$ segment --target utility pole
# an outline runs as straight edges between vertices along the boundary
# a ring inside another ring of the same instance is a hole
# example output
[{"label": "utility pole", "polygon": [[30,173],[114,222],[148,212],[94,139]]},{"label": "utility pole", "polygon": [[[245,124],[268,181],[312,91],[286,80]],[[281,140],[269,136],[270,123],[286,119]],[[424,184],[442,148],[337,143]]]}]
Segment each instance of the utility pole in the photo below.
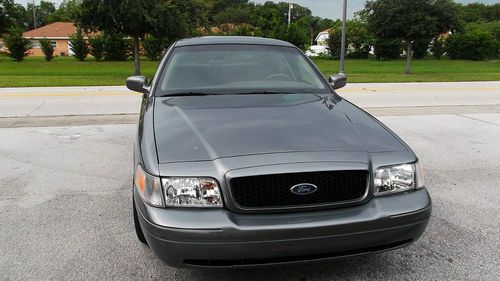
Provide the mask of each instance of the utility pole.
[{"label": "utility pole", "polygon": [[343,0],[343,6],[342,25],[342,31],[341,44],[340,63],[340,69],[339,74],[344,74],[345,66],[346,45],[346,33],[347,25],[346,27],[347,9],[347,0]]},{"label": "utility pole", "polygon": [[288,18],[288,27],[291,23],[291,14],[293,7],[293,5],[290,1],[289,3]]},{"label": "utility pole", "polygon": [[32,5],[33,11],[33,18],[34,28],[37,28],[36,23],[36,11],[35,0],[33,0],[32,3],[33,7]]}]

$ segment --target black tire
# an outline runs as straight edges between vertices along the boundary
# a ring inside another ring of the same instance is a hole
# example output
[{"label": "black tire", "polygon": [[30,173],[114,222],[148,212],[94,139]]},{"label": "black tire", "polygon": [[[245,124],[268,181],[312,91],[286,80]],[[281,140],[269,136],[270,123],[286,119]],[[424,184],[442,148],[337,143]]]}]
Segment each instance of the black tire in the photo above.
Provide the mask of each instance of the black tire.
[{"label": "black tire", "polygon": [[134,224],[137,237],[140,242],[146,245],[147,245],[147,241],[146,240],[139,222],[137,211],[135,206],[135,202],[133,202],[133,208]]}]

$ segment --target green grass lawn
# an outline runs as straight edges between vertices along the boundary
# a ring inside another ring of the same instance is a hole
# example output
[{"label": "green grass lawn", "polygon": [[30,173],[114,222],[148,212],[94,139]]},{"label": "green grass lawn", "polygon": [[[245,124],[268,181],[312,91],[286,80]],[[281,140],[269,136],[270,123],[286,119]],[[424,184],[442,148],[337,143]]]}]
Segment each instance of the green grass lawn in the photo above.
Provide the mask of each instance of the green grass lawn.
[{"label": "green grass lawn", "polygon": [[[0,56],[0,87],[19,87],[42,86],[89,86],[96,85],[100,86],[111,85],[124,85],[125,78],[133,74],[134,65],[132,61],[115,62],[105,61],[101,61],[97,62],[91,59],[81,62],[72,57],[57,57],[48,63],[43,57],[26,57],[24,61],[20,62],[16,62],[5,56]],[[143,60],[142,64],[143,75],[152,76],[157,66],[158,62]]]},{"label": "green grass lawn", "polygon": [[[366,82],[379,82],[383,83],[390,82],[445,82],[468,81],[500,81],[500,60],[480,61],[453,60],[445,59],[439,60],[428,58],[430,59],[414,60],[412,64],[413,74],[409,75],[404,74],[405,61],[401,60],[380,61],[372,59],[366,60],[359,60],[347,59],[345,67],[345,71],[348,77],[348,81],[357,83]],[[339,66],[338,61],[319,59],[313,59],[323,74],[328,75],[338,72]]]},{"label": "green grass lawn", "polygon": [[[72,57],[56,57],[52,62],[46,62],[43,57],[28,57],[22,62],[16,62],[6,56],[0,56],[0,87],[60,86],[123,85],[126,78],[133,74],[133,61],[117,62],[109,62],[105,61],[97,62],[92,59],[81,62]],[[415,82],[438,81],[500,81],[500,60],[482,61],[477,62],[473,61],[436,60],[432,59],[415,60],[413,65],[414,75],[404,75],[404,60],[380,61],[371,60],[347,60],[346,65],[346,72],[348,76],[349,82]],[[338,72],[338,61],[319,59],[314,60],[325,76]],[[152,76],[157,66],[158,62],[142,60],[142,73],[148,77]]]}]

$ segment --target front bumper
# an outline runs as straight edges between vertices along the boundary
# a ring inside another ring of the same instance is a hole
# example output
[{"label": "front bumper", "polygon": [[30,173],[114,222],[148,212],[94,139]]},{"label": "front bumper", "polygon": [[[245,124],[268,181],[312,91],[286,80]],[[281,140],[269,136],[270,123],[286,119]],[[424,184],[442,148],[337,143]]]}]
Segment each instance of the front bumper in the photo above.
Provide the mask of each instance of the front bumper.
[{"label": "front bumper", "polygon": [[236,214],[224,209],[162,209],[150,207],[137,200],[136,205],[141,226],[149,246],[158,257],[169,265],[177,267],[199,266],[204,267],[236,267],[257,266],[322,260],[376,252],[402,247],[417,240],[425,230],[431,214],[431,200],[426,188],[415,191],[373,198],[365,204],[351,207],[318,211],[281,214]]}]

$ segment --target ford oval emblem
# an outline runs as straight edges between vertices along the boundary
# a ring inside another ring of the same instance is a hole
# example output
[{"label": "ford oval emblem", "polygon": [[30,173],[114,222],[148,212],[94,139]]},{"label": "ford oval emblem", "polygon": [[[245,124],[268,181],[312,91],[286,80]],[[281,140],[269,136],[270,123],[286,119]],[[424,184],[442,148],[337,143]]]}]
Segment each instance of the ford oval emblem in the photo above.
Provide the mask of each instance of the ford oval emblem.
[{"label": "ford oval emblem", "polygon": [[300,195],[308,195],[312,194],[316,192],[318,188],[314,185],[309,183],[300,183],[302,184],[298,184],[291,187],[290,190],[293,194]]}]

